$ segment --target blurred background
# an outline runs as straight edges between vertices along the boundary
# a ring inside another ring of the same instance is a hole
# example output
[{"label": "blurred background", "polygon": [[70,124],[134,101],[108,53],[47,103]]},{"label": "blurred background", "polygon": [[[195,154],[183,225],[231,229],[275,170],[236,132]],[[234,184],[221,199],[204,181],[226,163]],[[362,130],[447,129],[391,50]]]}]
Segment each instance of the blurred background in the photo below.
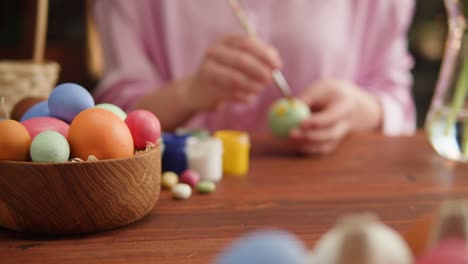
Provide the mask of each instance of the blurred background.
[{"label": "blurred background", "polygon": [[[50,0],[49,21],[47,40],[46,58],[53,61],[57,61],[61,66],[59,82],[77,82],[90,90],[97,84],[102,68],[98,40],[89,11],[89,1],[79,0],[70,1],[56,0]],[[412,71],[414,78],[413,93],[418,112],[418,126],[422,126],[433,93],[443,51],[446,32],[446,19],[444,6],[442,0],[417,0],[415,16],[409,34],[409,46],[415,61],[415,66]],[[32,57],[36,8],[36,0],[0,0],[0,60],[12,59],[17,60],[22,59],[26,60]]]}]

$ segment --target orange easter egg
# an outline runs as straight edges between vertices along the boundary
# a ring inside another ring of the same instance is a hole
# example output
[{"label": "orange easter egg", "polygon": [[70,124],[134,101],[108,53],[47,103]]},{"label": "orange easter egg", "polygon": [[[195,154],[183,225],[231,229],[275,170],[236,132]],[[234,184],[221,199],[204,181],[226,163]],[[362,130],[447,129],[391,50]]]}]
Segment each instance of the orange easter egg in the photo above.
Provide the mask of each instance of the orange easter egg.
[{"label": "orange easter egg", "polygon": [[130,157],[134,154],[134,149],[132,136],[130,131],[125,122],[108,110],[97,108],[91,108],[81,112],[75,117],[70,126],[68,136],[68,140],[70,145],[72,157],[87,160],[90,155],[94,156],[99,160]]},{"label": "orange easter egg", "polygon": [[27,161],[29,158],[29,152],[31,141],[30,135],[25,127],[20,123],[16,121],[12,120],[4,120],[0,122],[0,160],[21,161]]},{"label": "orange easter egg", "polygon": [[403,235],[409,246],[414,256],[420,256],[426,251],[430,238],[434,224],[434,216],[430,215],[418,221],[407,230],[407,232],[404,232]]}]

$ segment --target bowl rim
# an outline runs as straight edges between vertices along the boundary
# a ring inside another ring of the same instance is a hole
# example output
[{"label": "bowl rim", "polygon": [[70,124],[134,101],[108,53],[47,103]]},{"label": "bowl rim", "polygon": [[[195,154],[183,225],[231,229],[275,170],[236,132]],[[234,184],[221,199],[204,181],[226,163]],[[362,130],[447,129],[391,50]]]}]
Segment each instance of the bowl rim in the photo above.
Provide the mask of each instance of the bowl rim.
[{"label": "bowl rim", "polygon": [[77,166],[87,164],[100,164],[108,162],[117,162],[125,160],[137,158],[140,156],[144,156],[152,154],[152,153],[160,150],[160,144],[156,144],[155,147],[145,150],[139,151],[128,157],[122,158],[106,159],[102,160],[88,161],[73,162],[69,160],[65,162],[42,162],[22,161],[0,160],[0,165],[17,165],[40,166],[49,165],[60,166],[69,165],[73,166]]}]

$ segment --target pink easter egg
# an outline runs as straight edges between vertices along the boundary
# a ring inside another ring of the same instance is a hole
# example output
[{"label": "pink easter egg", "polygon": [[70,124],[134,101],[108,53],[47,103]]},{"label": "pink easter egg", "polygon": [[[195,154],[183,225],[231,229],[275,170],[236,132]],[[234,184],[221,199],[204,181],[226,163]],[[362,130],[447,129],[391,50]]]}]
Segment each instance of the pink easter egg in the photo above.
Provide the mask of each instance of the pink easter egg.
[{"label": "pink easter egg", "polygon": [[194,170],[188,169],[183,172],[182,172],[180,180],[182,180],[180,181],[189,185],[193,188],[197,185],[200,180],[200,176],[198,172]]},{"label": "pink easter egg", "polygon": [[447,239],[440,242],[436,247],[429,251],[420,258],[418,259],[417,264],[468,264],[468,258],[467,241],[460,239],[452,238],[454,239]]},{"label": "pink easter egg", "polygon": [[67,139],[68,135],[69,125],[65,122],[56,118],[50,117],[35,117],[21,122],[23,126],[28,130],[31,140],[35,138],[35,136],[44,131],[49,130],[57,131],[61,134]]},{"label": "pink easter egg", "polygon": [[158,141],[161,134],[161,128],[159,120],[154,114],[146,110],[137,110],[130,112],[125,120],[125,122],[130,130],[133,138],[135,149],[145,149],[148,143],[157,144]]}]

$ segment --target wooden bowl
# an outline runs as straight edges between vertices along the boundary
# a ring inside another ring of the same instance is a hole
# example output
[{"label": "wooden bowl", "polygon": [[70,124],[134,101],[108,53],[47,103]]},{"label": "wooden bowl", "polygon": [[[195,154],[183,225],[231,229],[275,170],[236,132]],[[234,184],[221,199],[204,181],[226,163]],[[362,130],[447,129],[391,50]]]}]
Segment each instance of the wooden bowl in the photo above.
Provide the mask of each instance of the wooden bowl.
[{"label": "wooden bowl", "polygon": [[87,162],[45,163],[0,161],[0,226],[13,230],[24,232],[59,234],[85,233],[102,231],[123,226],[136,221],[148,214],[153,208],[159,196],[161,176],[161,161],[160,146],[156,148],[129,158]]}]

